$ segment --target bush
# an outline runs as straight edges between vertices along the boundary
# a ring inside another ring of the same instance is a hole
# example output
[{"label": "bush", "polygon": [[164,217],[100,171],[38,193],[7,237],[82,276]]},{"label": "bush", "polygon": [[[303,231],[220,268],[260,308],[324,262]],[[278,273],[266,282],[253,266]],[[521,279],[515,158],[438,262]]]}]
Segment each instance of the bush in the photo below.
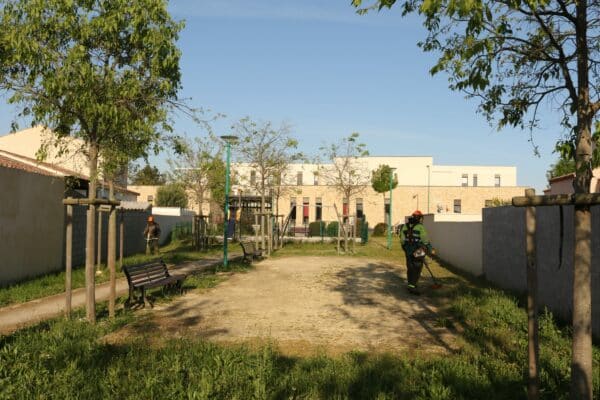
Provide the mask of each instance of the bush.
[{"label": "bush", "polygon": [[326,223],[323,221],[314,221],[309,224],[309,236],[312,237],[317,237],[323,235],[321,234],[326,234]]},{"label": "bush", "polygon": [[171,240],[175,241],[180,240],[191,239],[192,235],[192,222],[184,222],[182,223],[177,223],[173,228],[171,232]]},{"label": "bush", "polygon": [[338,229],[339,223],[336,221],[331,221],[327,226],[326,233],[327,231],[327,236],[332,237],[337,237],[338,233]]},{"label": "bush", "polygon": [[183,186],[179,184],[174,183],[172,184],[168,184],[161,187],[157,190],[156,206],[163,207],[175,207],[186,208],[188,204],[188,199],[187,195]]},{"label": "bush", "polygon": [[368,240],[368,220],[367,222],[365,217],[365,219],[360,219],[357,225],[357,231],[361,239],[361,243],[364,245],[367,244]]},{"label": "bush", "polygon": [[372,236],[385,236],[386,232],[387,234],[387,229],[388,225],[385,223],[377,223],[379,224],[375,225]]}]

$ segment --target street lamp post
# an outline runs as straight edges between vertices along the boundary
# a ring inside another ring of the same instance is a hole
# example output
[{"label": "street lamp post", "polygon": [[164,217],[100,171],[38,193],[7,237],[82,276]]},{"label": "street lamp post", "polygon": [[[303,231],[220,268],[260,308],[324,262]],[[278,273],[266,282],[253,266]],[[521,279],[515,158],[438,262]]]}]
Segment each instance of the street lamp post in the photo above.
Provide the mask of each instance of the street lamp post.
[{"label": "street lamp post", "polygon": [[430,211],[430,173],[431,173],[430,169],[430,165],[427,165],[428,174],[427,187],[427,212],[429,215]]},{"label": "street lamp post", "polygon": [[226,167],[225,195],[224,213],[224,232],[223,237],[224,241],[223,246],[223,264],[224,268],[228,268],[228,250],[227,229],[228,225],[229,203],[230,175],[230,166],[231,148],[231,144],[237,140],[237,137],[232,135],[224,135],[219,137],[225,141],[227,150]]},{"label": "street lamp post", "polygon": [[393,173],[395,169],[396,168],[390,168],[389,186],[390,196],[390,200],[388,218],[388,235],[387,246],[388,250],[390,250],[392,245],[392,235],[391,231],[392,217],[392,200],[393,178]]}]

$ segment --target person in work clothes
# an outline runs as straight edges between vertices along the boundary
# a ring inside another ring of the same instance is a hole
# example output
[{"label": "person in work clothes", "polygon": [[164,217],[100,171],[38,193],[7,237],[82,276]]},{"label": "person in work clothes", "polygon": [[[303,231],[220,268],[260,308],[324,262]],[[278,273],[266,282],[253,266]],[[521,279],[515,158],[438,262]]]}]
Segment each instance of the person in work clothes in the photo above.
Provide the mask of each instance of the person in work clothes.
[{"label": "person in work clothes", "polygon": [[425,228],[422,223],[423,219],[423,215],[419,210],[415,210],[409,219],[408,223],[403,226],[401,230],[401,239],[402,247],[405,253],[407,270],[408,291],[413,294],[420,294],[417,286],[423,266],[425,255],[432,252],[432,248]]},{"label": "person in work clothes", "polygon": [[154,221],[153,216],[149,216],[147,224],[143,233],[145,239],[147,244],[146,247],[146,254],[148,255],[152,253],[159,255],[159,240],[161,231],[158,223]]}]

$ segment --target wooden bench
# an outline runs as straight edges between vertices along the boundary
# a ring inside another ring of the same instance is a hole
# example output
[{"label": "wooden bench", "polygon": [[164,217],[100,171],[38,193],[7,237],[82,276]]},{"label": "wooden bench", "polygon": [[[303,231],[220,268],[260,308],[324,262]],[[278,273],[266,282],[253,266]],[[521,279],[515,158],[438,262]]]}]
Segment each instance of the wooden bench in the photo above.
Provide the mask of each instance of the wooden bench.
[{"label": "wooden bench", "polygon": [[159,287],[166,288],[175,288],[183,292],[183,288],[182,284],[186,277],[185,275],[171,275],[168,270],[166,264],[161,260],[134,266],[124,266],[123,271],[126,276],[129,286],[129,297],[126,304],[130,304],[133,299],[135,290],[141,291],[141,300],[142,304],[146,305],[146,289]]},{"label": "wooden bench", "polygon": [[246,261],[251,263],[254,259],[260,259],[262,256],[262,250],[257,250],[254,242],[250,241],[241,241],[239,242],[242,248],[243,252],[243,261]]}]

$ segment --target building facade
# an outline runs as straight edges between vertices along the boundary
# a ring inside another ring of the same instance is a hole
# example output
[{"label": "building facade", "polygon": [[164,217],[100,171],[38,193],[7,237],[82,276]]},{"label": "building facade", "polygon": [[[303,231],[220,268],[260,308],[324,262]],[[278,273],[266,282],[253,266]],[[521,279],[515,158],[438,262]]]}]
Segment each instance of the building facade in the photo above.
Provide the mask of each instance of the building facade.
[{"label": "building facade", "polygon": [[[334,221],[340,216],[361,217],[365,215],[372,225],[381,222],[386,222],[390,206],[390,192],[376,193],[371,186],[371,174],[381,165],[387,165],[393,168],[398,184],[391,192],[392,224],[402,223],[407,215],[418,209],[427,214],[468,214],[481,215],[482,208],[490,205],[494,199],[509,200],[513,197],[523,195],[526,188],[517,185],[517,167],[495,166],[459,166],[435,165],[431,156],[415,157],[392,156],[388,157],[362,157],[353,159],[354,178],[361,190],[349,199],[344,199],[331,178],[332,164],[291,164],[283,177],[280,193],[271,193],[277,214],[286,216],[291,212],[296,225],[319,221]],[[233,197],[240,191],[245,195],[257,195],[256,185],[259,180],[258,172],[248,164],[238,163],[233,166],[236,184],[232,188]]]}]

